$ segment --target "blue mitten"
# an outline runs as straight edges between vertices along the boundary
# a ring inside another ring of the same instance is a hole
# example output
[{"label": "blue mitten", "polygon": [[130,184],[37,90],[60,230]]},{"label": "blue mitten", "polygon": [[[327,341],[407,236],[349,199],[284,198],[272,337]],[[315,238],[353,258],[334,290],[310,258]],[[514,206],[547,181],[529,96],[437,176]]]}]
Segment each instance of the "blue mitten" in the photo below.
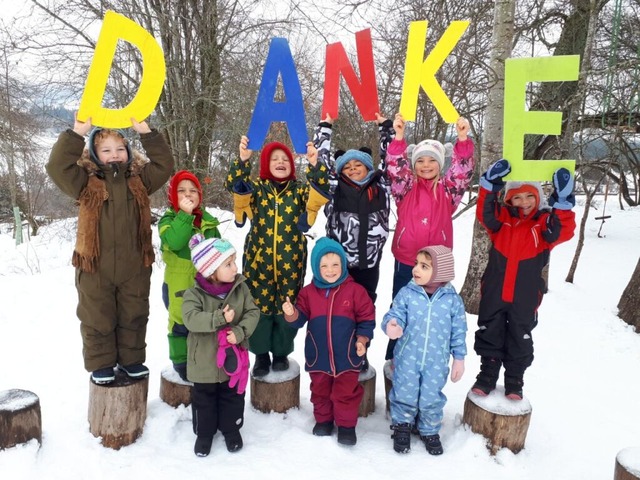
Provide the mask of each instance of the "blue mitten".
[{"label": "blue mitten", "polygon": [[494,193],[500,192],[505,185],[504,177],[510,173],[511,169],[509,162],[505,159],[501,159],[490,165],[488,169],[480,178],[480,186]]},{"label": "blue mitten", "polygon": [[573,194],[574,184],[574,179],[570,172],[565,168],[560,168],[553,173],[553,181],[554,189],[548,201],[549,205],[553,208],[563,210],[571,210],[575,205],[575,198]]}]

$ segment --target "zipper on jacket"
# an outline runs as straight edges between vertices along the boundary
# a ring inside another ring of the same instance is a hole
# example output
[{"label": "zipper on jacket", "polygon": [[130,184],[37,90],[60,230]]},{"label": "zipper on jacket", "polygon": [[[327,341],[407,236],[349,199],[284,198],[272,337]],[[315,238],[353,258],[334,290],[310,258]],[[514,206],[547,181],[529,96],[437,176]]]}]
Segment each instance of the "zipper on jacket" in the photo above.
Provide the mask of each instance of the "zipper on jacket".
[{"label": "zipper on jacket", "polygon": [[329,363],[333,376],[336,376],[336,370],[333,352],[332,331],[332,327],[331,329],[332,322],[333,306],[335,297],[341,286],[338,286],[335,291],[330,295],[329,302],[329,310],[327,318],[327,336],[329,352]]},{"label": "zipper on jacket", "polygon": [[[274,195],[274,221],[273,244],[273,253],[272,260],[274,275],[274,280],[277,284],[278,280],[278,271],[276,262],[277,260],[277,250],[276,252],[277,242],[278,227],[279,217],[279,194],[276,189],[271,186],[272,191]],[[285,192],[287,187],[280,192],[281,193]]]},{"label": "zipper on jacket", "polygon": [[427,321],[425,338],[424,347],[421,365],[423,369],[425,364],[426,359],[429,339],[430,333],[431,315],[432,307],[434,303],[430,297],[426,293],[426,292],[422,294],[424,294],[428,303]]}]

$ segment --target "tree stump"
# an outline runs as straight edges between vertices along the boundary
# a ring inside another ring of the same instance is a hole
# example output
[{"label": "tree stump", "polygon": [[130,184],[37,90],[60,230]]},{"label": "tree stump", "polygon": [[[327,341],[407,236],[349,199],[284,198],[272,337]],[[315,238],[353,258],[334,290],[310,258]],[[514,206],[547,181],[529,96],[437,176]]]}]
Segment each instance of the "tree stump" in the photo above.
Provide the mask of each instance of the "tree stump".
[{"label": "tree stump", "polygon": [[359,374],[359,382],[364,388],[364,394],[360,404],[358,413],[359,417],[366,417],[375,411],[375,399],[376,377],[376,371],[370,364],[368,370]]},{"label": "tree stump", "polygon": [[525,398],[520,401],[514,401],[507,399],[504,395],[504,390],[503,386],[499,386],[486,397],[479,396],[469,391],[464,406],[463,423],[469,425],[473,432],[483,435],[487,440],[487,446],[493,456],[501,448],[506,447],[514,453],[520,452],[524,447],[532,410],[529,401]]},{"label": "tree stump", "polygon": [[640,480],[640,447],[630,447],[622,450],[617,454],[616,458],[614,474],[614,480]]},{"label": "tree stump", "polygon": [[386,412],[390,412],[390,406],[389,395],[393,385],[392,379],[393,377],[393,360],[387,360],[384,365],[383,368],[385,391]]},{"label": "tree stump", "polygon": [[270,371],[270,373],[263,377],[255,378],[251,373],[250,383],[251,403],[254,408],[264,413],[268,413],[272,411],[279,413],[283,413],[292,408],[299,408],[300,400],[300,367],[296,361],[289,359],[289,369],[285,371],[279,372]]},{"label": "tree stump", "polygon": [[182,379],[172,366],[168,366],[162,370],[161,375],[160,391],[159,395],[162,401],[175,408],[181,405],[188,406],[191,404],[191,391],[193,384]]},{"label": "tree stump", "polygon": [[12,447],[29,441],[35,439],[41,444],[42,433],[41,420],[41,410],[38,396],[31,392],[26,390],[16,389],[11,389],[0,392],[0,450]]},{"label": "tree stump", "polygon": [[148,386],[148,377],[141,379],[132,379],[122,372],[117,371],[115,382],[107,385],[98,385],[90,381],[88,418],[91,432],[95,437],[101,437],[103,446],[117,450],[124,446],[130,445],[141,435],[146,418]]}]

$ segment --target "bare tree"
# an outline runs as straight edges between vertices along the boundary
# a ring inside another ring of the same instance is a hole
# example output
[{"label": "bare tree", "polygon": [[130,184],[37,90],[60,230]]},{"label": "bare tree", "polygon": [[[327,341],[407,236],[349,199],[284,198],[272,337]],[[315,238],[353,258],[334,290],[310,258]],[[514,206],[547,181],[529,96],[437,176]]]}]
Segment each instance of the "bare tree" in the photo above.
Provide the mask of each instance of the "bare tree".
[{"label": "bare tree", "polygon": [[[500,158],[502,150],[504,77],[504,67],[505,61],[511,54],[514,32],[514,24],[515,4],[513,0],[496,1],[494,16],[493,31],[489,66],[493,77],[493,82],[489,90],[488,106],[486,110],[481,155],[480,170],[484,171],[492,161]],[[466,310],[471,313],[478,314],[480,300],[480,281],[488,260],[488,254],[490,243],[488,236],[481,225],[476,221],[474,225],[472,251],[466,278],[460,293],[465,303]]]},{"label": "bare tree", "polygon": [[640,260],[639,260],[630,280],[620,298],[618,305],[619,312],[618,313],[619,317],[627,323],[635,327],[636,332],[640,333]]}]

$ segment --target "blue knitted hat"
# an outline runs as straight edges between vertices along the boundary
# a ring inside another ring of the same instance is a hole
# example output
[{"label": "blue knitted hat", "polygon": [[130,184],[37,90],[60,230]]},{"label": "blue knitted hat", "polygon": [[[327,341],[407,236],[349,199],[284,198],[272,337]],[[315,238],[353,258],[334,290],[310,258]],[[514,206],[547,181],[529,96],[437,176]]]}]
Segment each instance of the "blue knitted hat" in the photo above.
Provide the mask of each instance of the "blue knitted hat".
[{"label": "blue knitted hat", "polygon": [[[321,237],[316,243],[311,253],[311,265],[313,276],[313,283],[319,288],[324,288],[326,289],[335,287],[341,284],[348,276],[348,269],[347,271],[348,262],[346,254],[341,244],[330,238],[326,237]],[[332,283],[328,283],[322,279],[320,272],[320,262],[322,257],[329,253],[334,253],[340,256],[342,268],[342,273],[338,280]]]},{"label": "blue knitted hat", "polygon": [[367,153],[360,150],[350,149],[342,155],[336,160],[336,173],[339,175],[346,164],[347,163],[352,160],[356,160],[360,162],[365,165],[368,171],[373,171],[373,161],[371,155]]},{"label": "blue knitted hat", "polygon": [[128,158],[127,163],[130,163],[132,159],[132,152],[129,143],[124,134],[123,130],[111,129],[104,129],[100,127],[96,127],[89,133],[88,142],[88,149],[90,156],[91,160],[98,165],[102,165],[95,150],[95,137],[100,131],[104,130],[108,130],[122,137],[127,150]]}]

